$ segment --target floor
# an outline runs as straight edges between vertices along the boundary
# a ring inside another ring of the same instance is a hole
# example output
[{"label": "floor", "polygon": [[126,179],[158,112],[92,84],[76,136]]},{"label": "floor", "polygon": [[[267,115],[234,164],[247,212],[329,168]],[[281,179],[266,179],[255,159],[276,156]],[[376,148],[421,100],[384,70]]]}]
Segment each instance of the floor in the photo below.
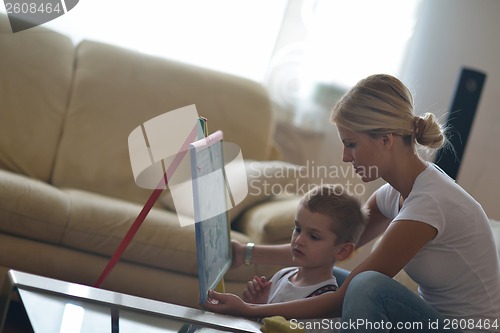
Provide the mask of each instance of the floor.
[{"label": "floor", "polygon": [[29,323],[29,320],[20,302],[11,302],[4,329],[3,329],[2,333],[32,333],[34,332]]}]

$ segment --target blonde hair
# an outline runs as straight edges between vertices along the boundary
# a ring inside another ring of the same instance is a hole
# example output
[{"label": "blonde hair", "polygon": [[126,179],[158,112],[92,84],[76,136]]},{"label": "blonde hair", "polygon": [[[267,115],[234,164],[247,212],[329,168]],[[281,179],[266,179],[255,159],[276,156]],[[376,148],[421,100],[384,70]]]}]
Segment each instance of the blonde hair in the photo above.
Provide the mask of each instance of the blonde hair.
[{"label": "blonde hair", "polygon": [[332,109],[330,121],[339,127],[343,127],[355,132],[368,134],[374,136],[391,133],[401,135],[407,143],[413,145],[417,143],[428,148],[438,149],[446,143],[445,131],[432,113],[426,113],[420,117],[414,115],[412,95],[406,86],[398,79],[392,76],[383,74],[376,74],[368,77],[360,81],[341,98]]},{"label": "blonde hair", "polygon": [[356,244],[361,236],[367,224],[367,215],[362,207],[361,203],[358,198],[348,192],[345,188],[340,185],[327,184],[323,184],[313,188],[306,193],[300,201],[299,206],[307,209],[313,213],[319,213],[330,217],[332,220],[331,230],[336,234],[337,238],[336,243],[352,242]]}]

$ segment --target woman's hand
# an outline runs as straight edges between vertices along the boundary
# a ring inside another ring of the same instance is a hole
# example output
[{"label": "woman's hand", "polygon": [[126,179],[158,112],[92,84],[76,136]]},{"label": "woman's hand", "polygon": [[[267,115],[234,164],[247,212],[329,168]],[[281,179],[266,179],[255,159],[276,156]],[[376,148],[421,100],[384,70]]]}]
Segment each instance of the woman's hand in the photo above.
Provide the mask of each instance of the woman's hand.
[{"label": "woman's hand", "polygon": [[221,293],[211,290],[208,292],[208,297],[207,302],[202,306],[207,310],[212,312],[219,313],[229,315],[245,317],[251,317],[250,310],[250,305],[246,303],[240,298],[236,295],[227,293]]},{"label": "woman's hand", "polygon": [[245,252],[246,244],[242,244],[234,240],[231,241],[232,249],[232,263],[231,268],[237,268],[243,265],[244,263]]},{"label": "woman's hand", "polygon": [[266,280],[265,276],[260,277],[256,276],[252,280],[247,283],[247,288],[243,292],[243,300],[248,303],[259,304],[263,304],[267,303],[268,298],[272,282]]}]

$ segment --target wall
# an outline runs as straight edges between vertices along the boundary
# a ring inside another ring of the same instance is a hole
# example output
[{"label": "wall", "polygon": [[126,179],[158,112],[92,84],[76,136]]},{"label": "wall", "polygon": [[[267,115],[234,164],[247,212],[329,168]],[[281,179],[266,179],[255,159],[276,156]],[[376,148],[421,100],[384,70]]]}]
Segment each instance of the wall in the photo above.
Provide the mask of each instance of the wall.
[{"label": "wall", "polygon": [[430,111],[436,114],[446,121],[446,112],[452,101],[462,66],[486,72],[487,76],[466,149],[460,168],[457,180],[464,188],[480,202],[490,217],[500,220],[500,129],[500,19],[500,1],[496,0],[423,0],[413,39],[402,69],[401,79],[409,86],[414,95],[416,110],[418,114]]}]

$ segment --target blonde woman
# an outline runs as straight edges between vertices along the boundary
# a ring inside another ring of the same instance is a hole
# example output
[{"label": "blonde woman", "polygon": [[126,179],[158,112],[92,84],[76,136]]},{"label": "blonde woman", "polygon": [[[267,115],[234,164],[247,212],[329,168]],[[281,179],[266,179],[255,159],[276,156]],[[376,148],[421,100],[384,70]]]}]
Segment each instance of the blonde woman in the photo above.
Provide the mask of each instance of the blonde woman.
[{"label": "blonde woman", "polygon": [[[414,116],[412,96],[406,86],[397,78],[387,75],[373,75],[362,80],[342,97],[332,110],[331,120],[336,126],[344,146],[343,161],[351,163],[365,183],[381,177],[387,182],[370,197],[366,204],[369,215],[369,222],[359,242],[359,247],[383,233],[379,246],[357,267],[349,274],[337,292],[308,299],[275,304],[255,305],[237,301],[233,295],[211,292],[210,297],[219,300],[219,304],[207,304],[207,310],[249,317],[283,316],[287,318],[326,318],[342,316],[343,331],[425,331],[429,332],[474,331],[500,331],[500,264],[488,218],[479,203],[434,164],[424,161],[417,153],[417,145],[439,149],[446,141],[443,130],[433,115],[428,113],[421,117]],[[252,252],[252,263],[290,263],[288,246],[256,246]],[[403,268],[419,285],[419,297],[391,278]],[[234,244],[235,267],[242,263],[245,252],[243,244]]]}]

